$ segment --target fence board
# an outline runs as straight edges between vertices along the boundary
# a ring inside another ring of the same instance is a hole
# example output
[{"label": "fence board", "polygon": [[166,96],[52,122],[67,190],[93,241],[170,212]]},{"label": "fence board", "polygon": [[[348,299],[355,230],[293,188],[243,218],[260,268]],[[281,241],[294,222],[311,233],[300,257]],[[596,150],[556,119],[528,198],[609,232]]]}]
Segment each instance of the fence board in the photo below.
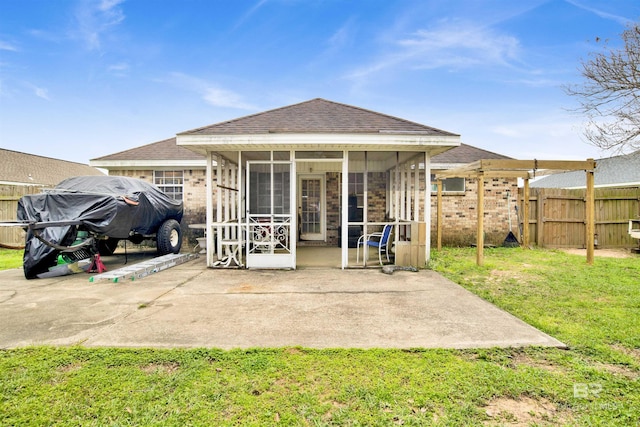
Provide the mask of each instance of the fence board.
[{"label": "fence board", "polygon": [[[585,204],[585,189],[556,189],[530,188],[530,213],[529,220],[531,232],[531,243],[543,247],[585,247],[585,221],[586,217]],[[627,234],[629,219],[640,218],[640,188],[595,188],[595,233],[598,239],[598,247],[635,247],[638,243]],[[523,204],[523,192],[520,188],[519,195],[519,210]]]},{"label": "fence board", "polygon": [[[17,208],[19,199],[24,195],[40,193],[45,187],[29,185],[24,186],[18,185],[0,185],[0,221],[13,221],[17,220]],[[24,245],[25,239],[25,233],[21,227],[0,227],[0,244],[11,246],[20,246]]]}]

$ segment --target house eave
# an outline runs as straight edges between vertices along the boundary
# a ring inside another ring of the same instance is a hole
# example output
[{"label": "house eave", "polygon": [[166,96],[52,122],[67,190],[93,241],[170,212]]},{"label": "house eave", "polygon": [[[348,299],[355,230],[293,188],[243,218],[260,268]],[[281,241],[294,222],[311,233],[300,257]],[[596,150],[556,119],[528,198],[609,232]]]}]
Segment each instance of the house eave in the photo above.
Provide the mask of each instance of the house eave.
[{"label": "house eave", "polygon": [[292,133],[270,133],[268,134],[208,135],[178,134],[177,139],[177,145],[185,147],[204,155],[208,152],[268,150],[294,150],[305,151],[321,149],[327,151],[343,150],[358,151],[426,151],[434,155],[460,145],[460,137],[456,135],[390,134],[322,134]]},{"label": "house eave", "polygon": [[201,160],[90,160],[89,164],[94,167],[112,170],[133,169],[169,169],[173,168],[184,169],[206,169],[206,158]]}]

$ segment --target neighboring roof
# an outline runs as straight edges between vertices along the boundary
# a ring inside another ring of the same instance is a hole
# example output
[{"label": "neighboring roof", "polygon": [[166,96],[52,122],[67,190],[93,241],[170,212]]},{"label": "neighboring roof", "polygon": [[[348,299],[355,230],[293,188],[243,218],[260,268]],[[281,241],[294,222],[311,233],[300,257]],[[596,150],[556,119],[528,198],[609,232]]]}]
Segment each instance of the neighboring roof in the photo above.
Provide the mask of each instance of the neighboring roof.
[{"label": "neighboring roof", "polygon": [[123,151],[89,160],[92,166],[110,169],[143,168],[156,168],[169,167],[206,168],[206,159],[202,155],[176,144],[176,137],[171,138]]},{"label": "neighboring roof", "polygon": [[202,160],[203,156],[181,146],[176,145],[176,137],[171,138],[156,142],[108,155],[92,159],[91,162],[95,161],[112,160],[139,160],[143,159],[150,160]]},{"label": "neighboring roof", "polygon": [[[595,187],[633,186],[640,186],[640,149],[634,153],[596,160],[596,166],[594,174],[594,183]],[[586,188],[586,179],[583,171],[575,171],[555,174],[547,176],[535,181],[531,182],[530,187],[549,188]]]},{"label": "neighboring roof", "polygon": [[0,149],[0,182],[14,184],[43,185],[51,186],[57,184],[67,178],[75,176],[100,175],[105,174],[89,165],[25,153],[4,149]]},{"label": "neighboring roof", "polygon": [[462,165],[483,159],[511,159],[510,157],[462,143],[458,146],[451,149],[440,154],[433,156],[431,160],[431,167],[434,169],[455,167],[457,165]]},{"label": "neighboring roof", "polygon": [[283,133],[334,133],[338,134],[353,133],[399,133],[438,136],[459,136],[452,133],[399,118],[349,105],[326,100],[321,98],[317,98],[308,101],[263,112],[183,132],[177,135],[225,135]]}]

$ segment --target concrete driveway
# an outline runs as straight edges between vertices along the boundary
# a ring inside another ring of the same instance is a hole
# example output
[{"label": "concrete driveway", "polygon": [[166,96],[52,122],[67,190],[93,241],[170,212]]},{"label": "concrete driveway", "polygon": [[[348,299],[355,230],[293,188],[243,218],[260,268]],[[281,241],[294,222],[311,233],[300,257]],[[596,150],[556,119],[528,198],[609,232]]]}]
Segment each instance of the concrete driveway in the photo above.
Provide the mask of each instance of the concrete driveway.
[{"label": "concrete driveway", "polygon": [[[408,272],[398,271],[388,276],[377,270],[310,269],[293,271],[214,270],[206,268],[203,257],[138,280],[115,283],[107,281],[89,282],[89,274],[82,274],[49,279],[25,280],[21,269],[0,271],[0,348],[10,348],[35,344],[133,347],[204,347],[229,348],[299,346],[314,348],[340,347],[363,348],[464,348],[529,345],[563,347],[562,343],[492,305],[432,271]],[[104,259],[109,269],[120,267],[125,258],[120,255]],[[129,264],[150,258],[148,254],[129,254]]]}]

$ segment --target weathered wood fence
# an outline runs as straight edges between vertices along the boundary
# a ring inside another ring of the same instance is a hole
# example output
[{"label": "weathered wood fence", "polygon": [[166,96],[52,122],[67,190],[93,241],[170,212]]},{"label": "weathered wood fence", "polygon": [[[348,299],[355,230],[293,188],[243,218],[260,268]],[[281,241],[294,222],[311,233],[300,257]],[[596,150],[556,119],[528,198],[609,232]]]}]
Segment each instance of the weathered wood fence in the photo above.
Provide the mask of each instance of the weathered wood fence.
[{"label": "weathered wood fence", "polygon": [[[17,218],[16,214],[18,202],[23,195],[40,193],[46,187],[42,186],[35,186],[31,185],[27,186],[19,185],[0,185],[0,222],[7,221],[15,221]],[[21,227],[0,227],[0,245],[12,246],[17,247],[24,245],[25,239],[25,233]]]},{"label": "weathered wood fence", "polygon": [[[530,243],[542,247],[559,248],[563,247],[584,248],[586,244],[585,223],[586,214],[585,209],[586,189],[576,189],[572,190],[562,189],[530,188],[530,213],[529,217],[530,231]],[[597,240],[597,247],[604,248],[617,248],[637,246],[637,241],[628,236],[628,220],[640,218],[640,188],[595,188],[595,233]],[[525,219],[521,217],[523,210],[523,192],[521,187],[519,191],[518,209],[520,224]]]}]

